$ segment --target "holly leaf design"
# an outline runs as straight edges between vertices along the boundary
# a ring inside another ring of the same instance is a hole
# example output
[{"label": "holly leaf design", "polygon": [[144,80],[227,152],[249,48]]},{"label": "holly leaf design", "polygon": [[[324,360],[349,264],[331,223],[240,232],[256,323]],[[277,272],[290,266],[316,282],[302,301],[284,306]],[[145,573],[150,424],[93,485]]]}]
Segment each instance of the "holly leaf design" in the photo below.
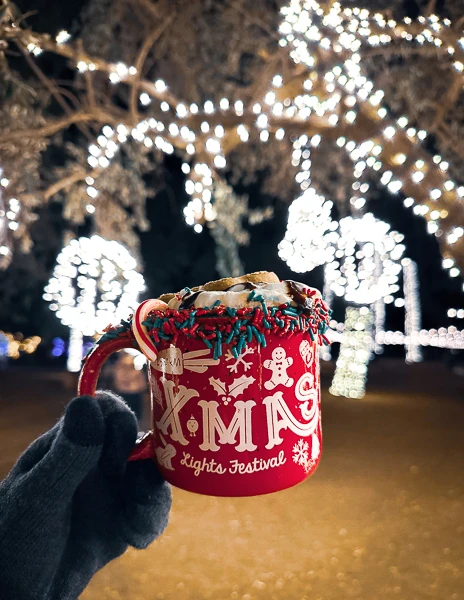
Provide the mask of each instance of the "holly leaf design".
[{"label": "holly leaf design", "polygon": [[242,376],[234,380],[234,382],[229,386],[229,390],[228,394],[235,398],[239,396],[245,389],[255,381],[255,377],[242,375]]},{"label": "holly leaf design", "polygon": [[177,453],[175,448],[172,444],[168,444],[163,448],[159,448],[161,447],[156,448],[155,452],[160,465],[169,470],[174,470],[174,467],[172,465],[172,459]]},{"label": "holly leaf design", "polygon": [[163,395],[159,385],[155,377],[153,377],[152,380],[152,385],[151,385],[153,393],[153,396],[158,403],[162,406],[163,406]]},{"label": "holly leaf design", "polygon": [[214,389],[219,395],[223,396],[227,395],[227,384],[224,383],[220,380],[210,376],[209,381],[210,383]]}]

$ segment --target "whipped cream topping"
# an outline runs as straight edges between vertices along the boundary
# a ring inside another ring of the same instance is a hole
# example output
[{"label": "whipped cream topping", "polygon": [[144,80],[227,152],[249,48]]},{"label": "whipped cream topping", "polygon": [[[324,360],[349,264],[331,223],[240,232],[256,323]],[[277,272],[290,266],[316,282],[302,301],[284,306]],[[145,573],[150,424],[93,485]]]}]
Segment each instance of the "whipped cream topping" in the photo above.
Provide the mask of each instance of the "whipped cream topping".
[{"label": "whipped cream topping", "polygon": [[305,306],[306,302],[313,304],[304,291],[314,291],[300,283],[289,281],[283,281],[278,283],[258,284],[247,283],[237,284],[224,291],[205,291],[201,290],[194,292],[186,288],[169,301],[169,308],[177,310],[188,308],[199,308],[210,307],[220,304],[226,307],[237,308],[261,306],[263,300],[269,307],[282,305],[287,303],[292,306],[311,307]]}]

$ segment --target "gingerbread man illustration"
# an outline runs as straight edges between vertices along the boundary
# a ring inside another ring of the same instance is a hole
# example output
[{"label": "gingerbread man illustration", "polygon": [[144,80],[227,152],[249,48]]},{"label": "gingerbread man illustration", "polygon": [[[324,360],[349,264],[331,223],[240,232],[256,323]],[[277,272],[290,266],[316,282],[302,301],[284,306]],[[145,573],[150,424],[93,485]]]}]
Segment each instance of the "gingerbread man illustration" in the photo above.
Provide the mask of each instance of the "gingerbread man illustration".
[{"label": "gingerbread man illustration", "polygon": [[285,350],[281,347],[276,347],[272,353],[272,360],[268,360],[264,361],[264,367],[272,371],[272,377],[264,383],[264,387],[270,391],[280,384],[288,387],[292,386],[294,380],[287,375],[287,368],[293,364],[293,358],[289,357],[287,359]]}]

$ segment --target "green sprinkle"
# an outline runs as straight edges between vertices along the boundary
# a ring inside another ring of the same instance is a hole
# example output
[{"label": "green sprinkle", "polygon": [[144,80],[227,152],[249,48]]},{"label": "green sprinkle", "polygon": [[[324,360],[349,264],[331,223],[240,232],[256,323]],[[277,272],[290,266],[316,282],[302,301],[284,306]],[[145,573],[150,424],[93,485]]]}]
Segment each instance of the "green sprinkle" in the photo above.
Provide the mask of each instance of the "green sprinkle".
[{"label": "green sprinkle", "polygon": [[265,317],[264,319],[263,317],[263,323],[265,327],[265,328],[270,329],[271,329],[271,325],[270,324]]},{"label": "green sprinkle", "polygon": [[255,296],[255,290],[252,290],[248,296],[247,299],[247,301],[251,301],[254,300]]},{"label": "green sprinkle", "polygon": [[213,357],[214,359],[218,359],[221,355],[222,357],[222,342],[219,340],[215,343]]},{"label": "green sprinkle", "polygon": [[251,328],[248,324],[246,328],[247,330],[247,341],[249,344],[252,340],[252,335],[253,333]]},{"label": "green sprinkle", "polygon": [[233,328],[226,339],[226,344],[230,344],[235,333]]},{"label": "green sprinkle", "polygon": [[195,310],[191,312],[188,321],[188,326],[189,328],[193,327],[194,323],[194,319],[197,311]]},{"label": "green sprinkle", "polygon": [[314,333],[313,332],[311,328],[308,329],[310,330],[308,330],[312,341],[316,340],[315,339]]},{"label": "green sprinkle", "polygon": [[210,349],[212,348],[212,345],[210,341],[205,338],[202,338],[202,339],[206,346]]},{"label": "green sprinkle", "polygon": [[213,304],[212,308],[218,307],[221,303],[221,302],[222,301],[218,300]]},{"label": "green sprinkle", "polygon": [[259,331],[258,331],[254,325],[252,325],[250,326],[257,340],[260,344],[262,343],[262,339],[263,337]]},{"label": "green sprinkle", "polygon": [[231,317],[235,317],[237,310],[237,309],[230,307],[226,307],[226,311]]},{"label": "green sprinkle", "polygon": [[232,349],[232,351],[234,358],[238,359],[239,357],[236,346],[233,346]]},{"label": "green sprinkle", "polygon": [[240,334],[241,322],[239,319],[235,324],[234,327],[235,334],[238,335]]}]

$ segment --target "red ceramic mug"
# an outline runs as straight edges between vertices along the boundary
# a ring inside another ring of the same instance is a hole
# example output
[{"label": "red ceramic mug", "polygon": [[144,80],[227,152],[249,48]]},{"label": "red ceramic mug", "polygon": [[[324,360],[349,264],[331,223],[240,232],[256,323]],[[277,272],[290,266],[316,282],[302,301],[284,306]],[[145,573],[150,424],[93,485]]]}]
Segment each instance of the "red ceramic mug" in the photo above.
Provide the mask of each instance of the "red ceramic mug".
[{"label": "red ceramic mug", "polygon": [[[272,318],[244,309],[232,315],[223,307],[196,319],[200,327],[187,323],[188,311],[165,310],[166,305],[158,300],[148,300],[139,306],[130,324],[110,329],[85,360],[79,383],[79,395],[94,395],[101,367],[110,354],[124,348],[138,348],[148,357],[153,429],[138,442],[129,460],[153,459],[164,478],[177,487],[196,493],[218,496],[251,496],[283,490],[303,481],[314,472],[319,462],[322,444],[321,431],[318,347],[321,335],[310,329],[311,321],[282,308]],[[151,314],[156,327],[149,331],[146,318]],[[297,327],[290,326],[295,319]],[[234,336],[235,346],[230,341]]]}]

